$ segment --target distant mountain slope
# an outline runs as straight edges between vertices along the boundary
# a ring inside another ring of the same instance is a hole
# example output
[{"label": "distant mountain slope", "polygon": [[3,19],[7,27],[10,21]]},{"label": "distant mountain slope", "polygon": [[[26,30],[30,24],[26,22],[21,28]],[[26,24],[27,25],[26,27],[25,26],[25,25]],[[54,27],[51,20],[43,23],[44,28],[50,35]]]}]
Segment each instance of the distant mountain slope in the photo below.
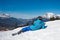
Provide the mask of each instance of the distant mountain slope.
[{"label": "distant mountain slope", "polygon": [[60,15],[59,15],[52,13],[48,13],[44,15],[41,16],[44,18],[46,18],[50,20],[60,20]]},{"label": "distant mountain slope", "polygon": [[23,23],[21,21],[17,19],[12,17],[8,18],[6,18],[0,17],[0,29],[5,29],[3,28],[12,29],[17,28],[17,25]]}]

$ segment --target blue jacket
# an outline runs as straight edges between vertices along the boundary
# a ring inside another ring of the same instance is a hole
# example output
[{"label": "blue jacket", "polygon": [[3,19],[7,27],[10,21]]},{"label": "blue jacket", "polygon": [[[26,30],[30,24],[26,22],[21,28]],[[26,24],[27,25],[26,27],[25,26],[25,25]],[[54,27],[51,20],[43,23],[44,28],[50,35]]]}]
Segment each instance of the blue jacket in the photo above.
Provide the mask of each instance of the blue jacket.
[{"label": "blue jacket", "polygon": [[45,23],[42,21],[38,19],[35,21],[34,21],[33,25],[30,26],[31,30],[37,30],[42,28],[43,30],[45,26]]}]

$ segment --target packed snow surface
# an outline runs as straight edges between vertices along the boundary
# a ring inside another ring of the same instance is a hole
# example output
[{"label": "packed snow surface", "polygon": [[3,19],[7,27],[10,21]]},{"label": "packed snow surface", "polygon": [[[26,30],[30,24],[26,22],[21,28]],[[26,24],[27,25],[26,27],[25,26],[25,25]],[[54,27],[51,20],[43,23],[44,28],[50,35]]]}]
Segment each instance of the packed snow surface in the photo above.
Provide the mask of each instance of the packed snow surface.
[{"label": "packed snow surface", "polygon": [[12,37],[12,33],[18,32],[21,28],[19,28],[9,31],[0,31],[0,40],[60,40],[60,20],[55,20],[57,21],[52,21],[46,22],[47,28],[45,29],[41,29],[39,30],[26,32],[19,35],[13,36]]}]

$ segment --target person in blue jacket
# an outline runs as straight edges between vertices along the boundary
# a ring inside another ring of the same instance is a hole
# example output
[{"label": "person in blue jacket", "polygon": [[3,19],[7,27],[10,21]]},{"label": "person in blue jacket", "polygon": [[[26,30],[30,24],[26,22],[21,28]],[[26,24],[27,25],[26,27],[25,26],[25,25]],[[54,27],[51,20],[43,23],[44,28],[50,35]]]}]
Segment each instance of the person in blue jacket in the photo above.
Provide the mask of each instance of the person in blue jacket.
[{"label": "person in blue jacket", "polygon": [[33,31],[41,29],[45,29],[47,26],[46,27],[44,22],[45,21],[43,21],[41,16],[37,17],[37,20],[34,21],[33,24],[27,27],[22,28],[19,32],[12,34],[14,37],[14,35],[23,33],[29,31]]}]

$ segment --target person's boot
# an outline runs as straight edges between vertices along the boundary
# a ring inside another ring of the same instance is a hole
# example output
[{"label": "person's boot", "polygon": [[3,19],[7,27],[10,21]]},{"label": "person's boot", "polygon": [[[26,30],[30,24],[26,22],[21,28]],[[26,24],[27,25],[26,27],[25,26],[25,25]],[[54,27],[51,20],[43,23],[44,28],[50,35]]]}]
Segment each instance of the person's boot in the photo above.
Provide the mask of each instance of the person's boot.
[{"label": "person's boot", "polygon": [[14,36],[18,34],[19,33],[16,33],[12,34],[12,36]]},{"label": "person's boot", "polygon": [[18,33],[18,35],[22,33],[24,31],[20,30]]},{"label": "person's boot", "polygon": [[15,33],[11,35],[14,36],[18,34],[18,35],[22,33],[22,31],[17,32],[19,33]]}]

